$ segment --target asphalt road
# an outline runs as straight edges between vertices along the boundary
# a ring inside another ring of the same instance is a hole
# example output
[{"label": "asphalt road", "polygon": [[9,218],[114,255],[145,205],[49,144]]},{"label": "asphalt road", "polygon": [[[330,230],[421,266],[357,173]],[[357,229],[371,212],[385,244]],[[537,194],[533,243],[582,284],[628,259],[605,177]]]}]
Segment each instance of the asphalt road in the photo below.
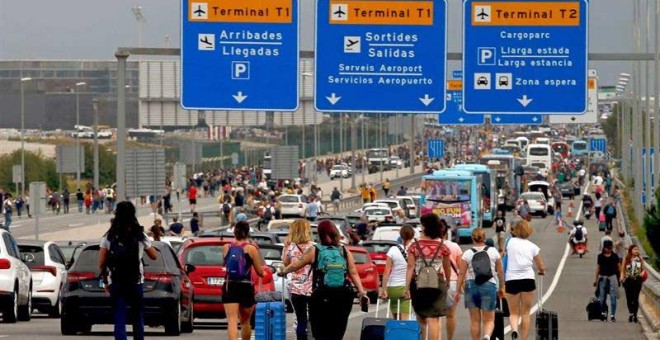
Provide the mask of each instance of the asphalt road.
[{"label": "asphalt road", "polygon": [[[550,216],[544,219],[536,216],[532,223],[534,232],[530,239],[541,247],[541,252],[547,268],[543,293],[545,302],[552,310],[559,311],[560,319],[560,337],[575,339],[619,339],[623,336],[627,339],[642,339],[638,325],[625,323],[625,300],[621,299],[619,305],[619,322],[614,324],[595,322],[586,322],[584,308],[592,290],[589,282],[581,282],[593,277],[599,234],[593,231],[596,227],[593,219],[588,224],[592,241],[590,245],[591,253],[582,259],[565,254],[567,237],[565,233],[558,233],[555,228],[554,219]],[[32,321],[0,326],[0,338],[21,339],[35,339],[44,337],[48,339],[61,339],[66,337],[60,335],[59,319],[49,319],[42,315],[35,315]],[[221,320],[196,320],[194,333],[190,335],[183,335],[179,338],[212,339],[226,339],[226,324]],[[359,305],[355,304],[349,319],[345,339],[359,339],[362,320],[366,315],[360,311]],[[461,300],[458,307],[457,328],[454,339],[469,339],[469,316]],[[76,336],[77,339],[93,339],[112,336],[112,325],[98,325],[93,327],[91,335]],[[287,314],[288,330],[287,339],[295,339],[293,328],[293,314]],[[147,337],[164,337],[163,328],[147,328]],[[371,304],[369,316],[373,316],[376,306]],[[573,214],[579,213],[579,204],[575,204]],[[487,232],[489,237],[493,236],[494,230],[489,228]],[[564,211],[566,211],[569,202],[564,199]],[[532,318],[531,339],[535,331]],[[464,250],[469,249],[470,245],[461,245]],[[383,316],[385,307],[381,306],[381,316]],[[568,222],[573,218],[565,217]],[[507,318],[504,325],[508,325]]]}]

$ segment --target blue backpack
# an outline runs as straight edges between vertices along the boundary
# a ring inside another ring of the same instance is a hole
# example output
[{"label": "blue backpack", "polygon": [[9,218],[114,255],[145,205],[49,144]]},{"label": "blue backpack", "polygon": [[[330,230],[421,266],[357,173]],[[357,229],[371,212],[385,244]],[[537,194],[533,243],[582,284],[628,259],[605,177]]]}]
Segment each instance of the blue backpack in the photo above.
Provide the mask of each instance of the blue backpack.
[{"label": "blue backpack", "polygon": [[226,277],[227,281],[251,281],[251,269],[247,262],[244,248],[246,243],[240,245],[236,243],[231,243],[224,260],[225,261]]},{"label": "blue backpack", "polygon": [[317,251],[317,262],[314,275],[316,286],[322,286],[332,288],[342,287],[346,285],[347,265],[345,254],[342,254],[342,251],[346,252],[343,247],[316,245]]}]

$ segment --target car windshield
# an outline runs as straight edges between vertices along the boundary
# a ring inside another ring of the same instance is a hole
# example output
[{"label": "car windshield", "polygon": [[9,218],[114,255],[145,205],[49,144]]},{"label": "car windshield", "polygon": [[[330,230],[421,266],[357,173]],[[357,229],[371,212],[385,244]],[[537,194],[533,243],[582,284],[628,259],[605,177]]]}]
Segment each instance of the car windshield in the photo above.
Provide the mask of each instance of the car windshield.
[{"label": "car windshield", "polygon": [[549,154],[549,148],[535,147],[533,147],[529,149],[529,155],[532,156],[548,156]]},{"label": "car windshield", "polygon": [[389,201],[380,201],[375,203],[384,203],[391,209],[397,208],[399,206],[397,202]]},{"label": "car windshield", "polygon": [[347,223],[345,219],[341,218],[337,219],[331,218],[323,218],[316,221],[319,222],[322,220],[326,219],[332,221],[342,232],[342,233],[346,234],[349,226]]},{"label": "car windshield", "polygon": [[587,147],[587,143],[585,142],[574,142],[572,146],[574,150],[585,150]]},{"label": "car windshield", "polygon": [[531,163],[531,165],[536,167],[540,169],[544,169],[546,168],[546,164],[544,163]]},{"label": "car windshield", "polygon": [[260,248],[260,251],[263,258],[267,260],[281,260],[282,256],[282,249],[280,248]]},{"label": "car windshield", "polygon": [[31,269],[38,266],[45,266],[44,251],[43,247],[39,246],[19,245],[19,249],[21,253],[21,255],[30,254],[34,255],[34,261],[26,262],[27,266]]},{"label": "car windshield", "polygon": [[[251,235],[250,238],[252,240],[258,245],[271,245],[273,244],[273,240],[271,237],[264,235]],[[284,230],[288,230],[288,227],[287,229]]]},{"label": "car windshield", "polygon": [[290,228],[290,224],[288,223],[278,223],[274,222],[270,225],[270,229],[269,230],[274,232],[281,231],[288,231]]},{"label": "car windshield", "polygon": [[332,168],[332,170],[341,170],[342,168],[342,166],[340,165],[334,165]]},{"label": "car windshield", "polygon": [[185,256],[184,263],[193,265],[198,266],[220,266],[224,265],[224,260],[222,254],[222,247],[218,245],[202,245],[191,247],[187,250]]},{"label": "car windshield", "polygon": [[367,244],[363,245],[370,253],[387,253],[392,246],[392,244]]},{"label": "car windshield", "polygon": [[351,251],[352,254],[354,259],[355,264],[365,264],[369,262],[369,259],[367,253],[356,251]]},{"label": "car windshield", "polygon": [[384,216],[389,214],[390,213],[388,210],[384,209],[366,209],[365,212],[366,215],[373,216]]},{"label": "car windshield", "polygon": [[471,180],[437,180],[427,180],[426,197],[427,201],[444,202],[469,202],[471,199]]},{"label": "car windshield", "polygon": [[[99,246],[92,246],[83,250],[78,257],[74,264],[75,270],[80,271],[99,272],[98,268]],[[156,247],[159,253],[155,260],[150,259],[147,255],[143,255],[142,258],[143,265],[146,272],[162,272],[166,271],[165,263],[160,249]]]},{"label": "car windshield", "polygon": [[544,200],[545,198],[543,194],[541,193],[525,193],[521,195],[522,200],[523,199],[530,200]]},{"label": "car windshield", "polygon": [[298,196],[280,196],[279,200],[283,203],[299,203],[299,201],[300,201]]}]

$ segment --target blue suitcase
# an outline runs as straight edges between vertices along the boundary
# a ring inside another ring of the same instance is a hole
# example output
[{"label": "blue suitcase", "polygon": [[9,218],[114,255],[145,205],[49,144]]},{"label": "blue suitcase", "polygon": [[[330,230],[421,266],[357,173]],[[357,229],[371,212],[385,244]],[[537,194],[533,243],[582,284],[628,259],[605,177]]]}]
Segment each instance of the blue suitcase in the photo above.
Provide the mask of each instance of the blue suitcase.
[{"label": "blue suitcase", "polygon": [[274,302],[266,302],[258,303],[256,307],[255,324],[255,336],[257,340],[282,340],[286,339],[286,313],[285,304],[280,301]]},{"label": "blue suitcase", "polygon": [[[422,336],[422,332],[420,324],[413,318],[412,309],[410,305],[411,311],[409,315],[409,320],[387,320],[385,327],[385,340],[421,340]],[[400,301],[397,301],[397,314],[400,314]]]},{"label": "blue suitcase", "polygon": [[283,294],[276,292],[259,292],[256,296],[257,303],[255,315],[255,339],[260,340],[286,340],[286,307]]}]

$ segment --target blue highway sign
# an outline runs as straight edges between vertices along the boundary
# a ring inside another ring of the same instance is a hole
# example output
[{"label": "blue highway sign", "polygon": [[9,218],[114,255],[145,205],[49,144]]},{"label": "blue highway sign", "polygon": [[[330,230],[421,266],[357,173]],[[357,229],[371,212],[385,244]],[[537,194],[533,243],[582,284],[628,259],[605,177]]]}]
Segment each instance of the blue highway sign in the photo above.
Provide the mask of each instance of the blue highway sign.
[{"label": "blue highway sign", "polygon": [[607,152],[607,140],[604,138],[594,138],[590,139],[590,151],[599,151],[605,153]]},{"label": "blue highway sign", "polygon": [[447,39],[447,0],[316,0],[315,109],[321,112],[416,113],[439,113],[445,110],[445,95]]},{"label": "blue highway sign", "polygon": [[538,125],[542,124],[543,120],[543,116],[539,114],[518,114],[514,115],[510,114],[491,114],[491,124],[496,125]]},{"label": "blue highway sign", "polygon": [[524,114],[526,113],[569,114],[583,113],[587,110],[588,50],[588,0],[549,1],[493,0],[464,0],[463,68],[464,78],[464,108],[467,113]]},{"label": "blue highway sign", "polygon": [[186,109],[211,110],[252,110],[293,111],[297,109],[299,101],[299,0],[294,0],[182,0],[181,23],[181,105]]},{"label": "blue highway sign", "polygon": [[[485,116],[480,114],[467,114],[463,111],[462,90],[461,92],[462,81],[458,80],[452,80],[448,82],[446,98],[447,103],[445,111],[439,115],[438,122],[443,125],[483,125],[485,122]],[[454,76],[459,71],[454,71]]]},{"label": "blue highway sign", "polygon": [[440,158],[444,157],[444,140],[438,139],[432,139],[428,140],[428,157],[431,158]]}]

